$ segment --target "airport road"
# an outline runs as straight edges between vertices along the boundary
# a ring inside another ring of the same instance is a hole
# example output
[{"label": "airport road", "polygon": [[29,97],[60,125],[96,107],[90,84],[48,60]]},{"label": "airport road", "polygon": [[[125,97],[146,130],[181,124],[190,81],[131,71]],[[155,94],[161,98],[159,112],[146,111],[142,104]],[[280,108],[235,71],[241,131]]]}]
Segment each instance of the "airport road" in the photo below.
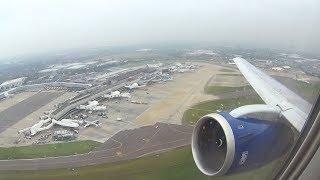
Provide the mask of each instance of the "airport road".
[{"label": "airport road", "polygon": [[142,127],[135,129],[120,131],[108,140],[98,149],[89,153],[78,155],[32,159],[8,160],[0,160],[0,170],[41,170],[46,169],[69,168],[108,163],[132,159],[147,155],[159,153],[171,149],[183,146],[189,145],[191,141],[191,136],[193,128],[192,126],[178,125],[162,123],[155,123],[157,124]]},{"label": "airport road", "polygon": [[9,127],[38,109],[47,104],[54,99],[60,96],[63,92],[49,92],[43,91],[38,93],[37,93],[26,99],[8,108],[1,112],[0,113],[0,133],[7,129]]}]

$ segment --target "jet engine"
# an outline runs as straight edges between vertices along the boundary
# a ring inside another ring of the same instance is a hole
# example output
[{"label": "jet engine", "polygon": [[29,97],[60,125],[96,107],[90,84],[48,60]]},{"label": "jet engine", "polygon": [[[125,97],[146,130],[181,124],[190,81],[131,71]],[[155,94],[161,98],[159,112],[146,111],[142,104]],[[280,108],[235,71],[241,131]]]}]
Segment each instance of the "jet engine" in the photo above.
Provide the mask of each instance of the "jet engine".
[{"label": "jet engine", "polygon": [[194,129],[191,143],[194,160],[200,171],[207,175],[213,176],[217,176],[245,171],[262,166],[284,154],[284,153],[293,141],[293,132],[288,126],[282,123],[245,117],[235,118],[228,113],[224,112],[216,114],[216,113],[206,115],[199,120]]}]

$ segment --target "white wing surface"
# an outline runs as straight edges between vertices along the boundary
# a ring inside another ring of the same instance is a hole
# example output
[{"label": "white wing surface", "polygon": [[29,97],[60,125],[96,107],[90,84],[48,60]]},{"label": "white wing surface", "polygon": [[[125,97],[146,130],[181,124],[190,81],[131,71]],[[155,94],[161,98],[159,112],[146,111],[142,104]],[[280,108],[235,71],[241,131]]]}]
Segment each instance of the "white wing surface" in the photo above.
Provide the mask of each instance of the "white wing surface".
[{"label": "white wing surface", "polygon": [[310,111],[312,107],[312,105],[303,99],[283,85],[263,72],[252,65],[244,59],[238,57],[233,59],[236,64],[241,72],[250,84],[266,104],[270,105],[275,108],[280,110],[282,115],[299,131],[301,131],[304,125]]}]

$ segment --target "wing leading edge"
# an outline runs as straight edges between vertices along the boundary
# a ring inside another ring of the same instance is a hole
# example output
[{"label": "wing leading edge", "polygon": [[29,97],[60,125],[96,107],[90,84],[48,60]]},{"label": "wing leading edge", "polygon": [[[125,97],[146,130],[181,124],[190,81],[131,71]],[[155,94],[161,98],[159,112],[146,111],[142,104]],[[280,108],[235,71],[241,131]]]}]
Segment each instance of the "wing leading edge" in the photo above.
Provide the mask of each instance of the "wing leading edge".
[{"label": "wing leading edge", "polygon": [[293,92],[283,85],[260,70],[255,67],[244,59],[239,57],[233,59],[236,64],[241,72],[250,84],[266,104],[270,105],[276,109],[280,109],[280,113],[300,132],[304,125],[312,106],[306,101]]}]

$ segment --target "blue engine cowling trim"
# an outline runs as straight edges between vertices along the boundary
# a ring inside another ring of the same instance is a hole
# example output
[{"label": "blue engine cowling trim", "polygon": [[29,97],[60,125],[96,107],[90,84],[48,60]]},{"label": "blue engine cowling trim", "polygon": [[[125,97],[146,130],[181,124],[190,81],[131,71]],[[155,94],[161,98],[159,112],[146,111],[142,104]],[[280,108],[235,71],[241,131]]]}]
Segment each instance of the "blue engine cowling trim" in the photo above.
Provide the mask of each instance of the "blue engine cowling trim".
[{"label": "blue engine cowling trim", "polygon": [[220,115],[224,117],[231,127],[233,132],[235,143],[235,149],[234,160],[230,168],[227,173],[239,172],[252,169],[263,165],[281,156],[285,151],[292,140],[293,137],[291,129],[285,125],[280,123],[276,123],[269,121],[262,120],[250,118],[233,118],[230,114],[225,112],[221,112]]},{"label": "blue engine cowling trim", "polygon": [[222,112],[218,114],[214,113],[203,116],[197,123],[194,129],[191,142],[192,152],[196,165],[204,174],[212,176],[217,176],[245,171],[262,166],[284,154],[293,141],[293,132],[288,125],[278,122],[274,122],[251,118],[241,117],[243,118],[235,118],[228,113]]}]

